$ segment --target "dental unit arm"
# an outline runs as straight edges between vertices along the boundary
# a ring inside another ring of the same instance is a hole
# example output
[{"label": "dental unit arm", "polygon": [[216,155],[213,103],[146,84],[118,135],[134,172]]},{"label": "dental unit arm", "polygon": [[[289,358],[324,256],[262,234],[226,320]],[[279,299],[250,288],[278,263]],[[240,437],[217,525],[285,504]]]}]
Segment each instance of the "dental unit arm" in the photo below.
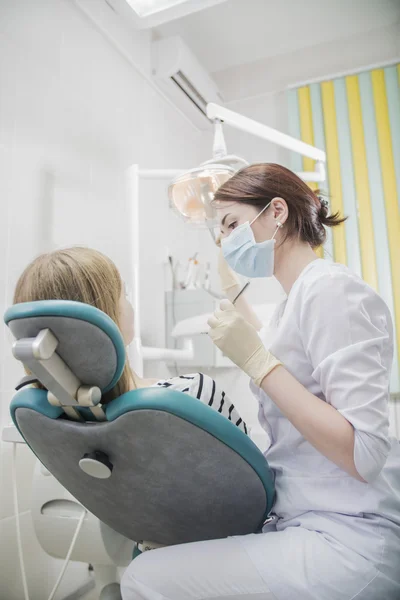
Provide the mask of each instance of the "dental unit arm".
[{"label": "dental unit arm", "polygon": [[324,165],[326,161],[326,152],[270,127],[214,103],[207,104],[207,115],[209,119],[213,121],[217,119],[221,121],[225,124],[290,150],[317,161],[315,172],[298,172],[297,175],[305,181],[317,182],[321,182],[325,181],[326,177]]}]

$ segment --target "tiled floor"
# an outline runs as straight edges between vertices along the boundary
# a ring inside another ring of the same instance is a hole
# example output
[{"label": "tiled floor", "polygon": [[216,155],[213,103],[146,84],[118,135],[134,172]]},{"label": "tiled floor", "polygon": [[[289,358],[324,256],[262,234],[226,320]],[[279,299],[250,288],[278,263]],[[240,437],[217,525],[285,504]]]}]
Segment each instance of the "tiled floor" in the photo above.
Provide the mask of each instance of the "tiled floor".
[{"label": "tiled floor", "polygon": [[79,600],[99,600],[98,597],[97,592],[94,590],[92,590],[83,596],[81,596]]},{"label": "tiled floor", "polygon": [[94,591],[92,591],[90,592],[81,598],[81,600],[98,600],[97,596],[96,598],[96,592]]},{"label": "tiled floor", "polygon": [[80,600],[99,600],[97,595],[95,591],[91,591],[90,593],[86,595],[81,597]]}]

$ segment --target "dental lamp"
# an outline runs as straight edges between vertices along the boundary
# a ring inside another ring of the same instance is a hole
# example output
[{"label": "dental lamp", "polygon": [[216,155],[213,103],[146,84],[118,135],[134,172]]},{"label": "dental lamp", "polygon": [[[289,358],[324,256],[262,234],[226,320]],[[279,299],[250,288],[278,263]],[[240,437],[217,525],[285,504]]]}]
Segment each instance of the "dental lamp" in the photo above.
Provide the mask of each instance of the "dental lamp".
[{"label": "dental lamp", "polygon": [[207,107],[207,114],[214,124],[213,158],[190,170],[178,174],[171,182],[168,189],[170,205],[188,223],[207,227],[214,238],[213,229],[216,225],[216,214],[212,202],[218,188],[222,185],[239,170],[250,163],[241,158],[233,155],[228,155],[222,129],[223,122],[236,128],[273,142],[290,150],[298,152],[303,155],[316,160],[316,171],[297,173],[304,181],[315,181],[322,182],[326,179],[324,164],[326,159],[325,152],[294,138],[218,105],[210,104]]},{"label": "dental lamp", "polygon": [[215,240],[213,230],[217,224],[215,210],[212,203],[217,189],[243,167],[248,166],[248,162],[241,158],[234,155],[228,155],[222,129],[222,120],[215,118],[214,126],[213,159],[203,162],[200,166],[181,173],[172,180],[168,189],[168,194],[171,207],[187,222],[200,226],[206,226]]}]

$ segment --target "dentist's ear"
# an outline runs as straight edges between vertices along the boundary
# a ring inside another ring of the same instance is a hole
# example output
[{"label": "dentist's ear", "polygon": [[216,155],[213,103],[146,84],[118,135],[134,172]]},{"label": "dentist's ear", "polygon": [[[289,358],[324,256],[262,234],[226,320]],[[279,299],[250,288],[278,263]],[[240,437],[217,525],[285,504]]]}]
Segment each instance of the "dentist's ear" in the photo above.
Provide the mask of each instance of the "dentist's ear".
[{"label": "dentist's ear", "polygon": [[282,227],[285,223],[288,217],[288,207],[286,202],[283,198],[279,197],[275,197],[271,202],[272,212],[273,216],[277,223],[277,227]]}]

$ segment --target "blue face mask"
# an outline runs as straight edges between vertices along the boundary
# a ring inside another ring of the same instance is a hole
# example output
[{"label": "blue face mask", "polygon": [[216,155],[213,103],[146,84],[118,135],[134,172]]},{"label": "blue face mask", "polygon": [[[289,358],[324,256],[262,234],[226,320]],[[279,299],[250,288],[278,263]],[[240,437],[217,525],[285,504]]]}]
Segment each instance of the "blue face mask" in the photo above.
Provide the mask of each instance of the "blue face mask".
[{"label": "blue face mask", "polygon": [[277,223],[277,228],[272,238],[263,242],[256,243],[251,226],[258,217],[269,207],[270,202],[251,222],[247,221],[233,230],[228,237],[221,239],[221,245],[223,254],[229,266],[236,272],[244,276],[254,278],[273,276],[274,268],[274,256],[275,236],[281,224]]}]

